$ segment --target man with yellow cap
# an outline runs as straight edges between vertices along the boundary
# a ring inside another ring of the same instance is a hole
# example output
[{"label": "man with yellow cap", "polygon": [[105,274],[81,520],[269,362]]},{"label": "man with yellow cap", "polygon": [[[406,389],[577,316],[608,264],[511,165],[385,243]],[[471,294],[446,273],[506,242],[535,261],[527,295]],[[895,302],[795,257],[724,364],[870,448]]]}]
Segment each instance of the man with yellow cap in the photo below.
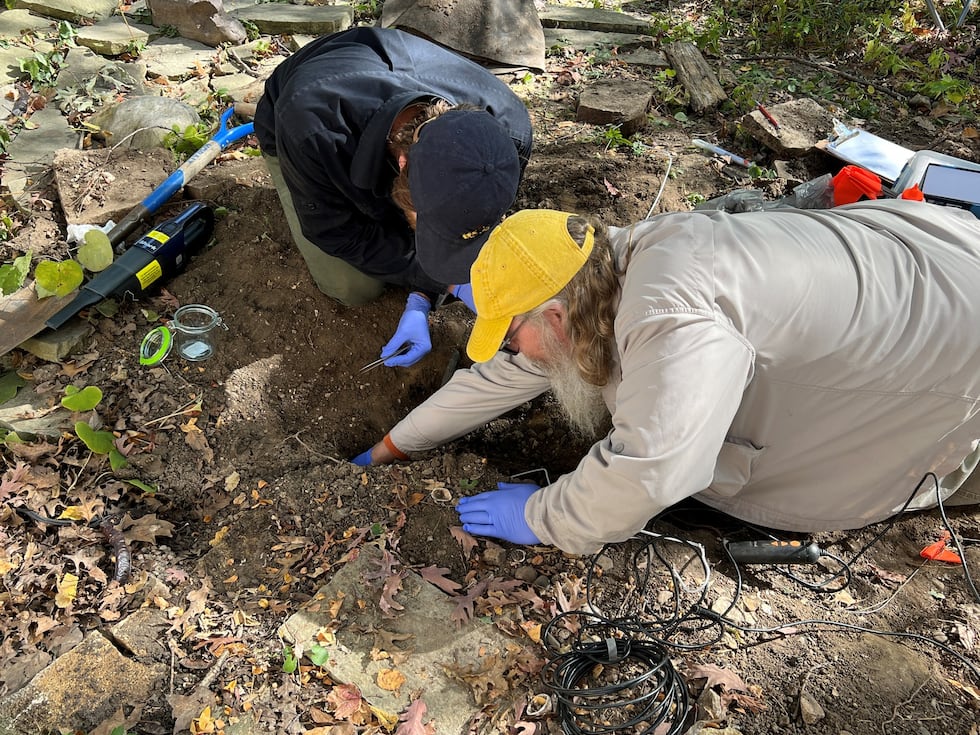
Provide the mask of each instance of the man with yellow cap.
[{"label": "man with yellow cap", "polygon": [[456,375],[358,460],[365,465],[391,462],[458,437],[551,388],[574,430],[588,434],[612,424],[573,471],[542,488],[526,483],[500,483],[498,489],[461,499],[457,507],[464,530],[517,543],[548,543],[573,553],[593,553],[605,543],[628,539],[661,511],[689,495],[748,522],[797,532],[855,528],[884,519],[903,507],[927,473],[935,473],[939,487],[923,483],[909,507],[923,507],[957,493],[949,502],[978,502],[969,476],[980,459],[980,221],[965,211],[920,202],[875,200],[827,210],[783,210],[734,214],[707,211],[664,214],[621,229],[561,212],[534,209],[513,214],[494,230],[470,271],[477,318],[466,349],[476,365]]}]

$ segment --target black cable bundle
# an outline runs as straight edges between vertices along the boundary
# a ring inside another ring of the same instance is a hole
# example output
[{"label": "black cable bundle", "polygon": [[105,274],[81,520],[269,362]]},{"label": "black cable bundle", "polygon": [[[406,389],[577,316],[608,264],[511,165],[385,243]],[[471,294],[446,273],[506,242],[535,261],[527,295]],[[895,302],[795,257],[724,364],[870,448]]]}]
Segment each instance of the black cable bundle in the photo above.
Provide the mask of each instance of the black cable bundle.
[{"label": "black cable bundle", "polygon": [[[542,671],[543,682],[554,692],[557,713],[565,735],[597,735],[608,733],[652,734],[656,731],[668,735],[679,735],[683,730],[689,709],[689,693],[684,679],[676,673],[666,649],[657,643],[609,637],[601,641],[577,642],[573,648],[552,658]],[[664,722],[669,725],[667,730],[659,729]],[[596,681],[596,686],[587,686],[588,681]],[[598,683],[607,678],[608,683]]]}]

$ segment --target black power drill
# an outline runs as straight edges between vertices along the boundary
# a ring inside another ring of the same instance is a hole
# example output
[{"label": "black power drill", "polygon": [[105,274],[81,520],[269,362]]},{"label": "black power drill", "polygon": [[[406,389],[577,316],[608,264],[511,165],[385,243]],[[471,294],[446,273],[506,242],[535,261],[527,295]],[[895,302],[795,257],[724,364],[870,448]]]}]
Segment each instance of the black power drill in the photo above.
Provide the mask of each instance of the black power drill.
[{"label": "black power drill", "polygon": [[139,239],[106,269],[83,286],[72,301],[45,322],[47,327],[57,329],[84,308],[95,304],[105,298],[128,293],[134,296],[140,295],[157,282],[181,271],[191,256],[212,238],[214,227],[214,213],[212,208],[196,201],[178,215],[159,224]]}]

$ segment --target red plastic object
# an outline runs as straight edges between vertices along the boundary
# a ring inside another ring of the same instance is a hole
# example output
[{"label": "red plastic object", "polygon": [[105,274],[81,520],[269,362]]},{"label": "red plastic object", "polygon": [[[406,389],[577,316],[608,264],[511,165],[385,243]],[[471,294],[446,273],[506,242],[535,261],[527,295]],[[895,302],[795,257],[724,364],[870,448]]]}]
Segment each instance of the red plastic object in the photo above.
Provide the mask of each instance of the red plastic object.
[{"label": "red plastic object", "polygon": [[924,195],[917,184],[904,190],[900,196],[901,199],[920,201],[924,201]]},{"label": "red plastic object", "polygon": [[833,189],[833,202],[834,206],[853,203],[866,199],[876,199],[882,194],[882,186],[880,177],[869,171],[854,165],[848,165],[841,169],[832,179]]},{"label": "red plastic object", "polygon": [[962,559],[957,553],[946,549],[947,542],[950,540],[951,536],[948,531],[943,531],[939,538],[939,540],[923,548],[920,552],[920,556],[927,559],[941,561],[954,564],[962,564]]}]

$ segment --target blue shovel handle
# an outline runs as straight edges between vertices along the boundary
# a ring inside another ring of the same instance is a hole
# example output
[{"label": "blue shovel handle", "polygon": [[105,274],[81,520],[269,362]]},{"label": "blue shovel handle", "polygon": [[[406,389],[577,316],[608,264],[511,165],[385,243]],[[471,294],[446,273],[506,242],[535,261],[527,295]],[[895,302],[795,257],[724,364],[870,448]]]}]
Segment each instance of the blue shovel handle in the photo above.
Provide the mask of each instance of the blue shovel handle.
[{"label": "blue shovel handle", "polygon": [[140,222],[158,209],[208,164],[215,159],[224,148],[255,131],[251,122],[228,129],[227,124],[235,109],[231,106],[222,114],[218,129],[211,139],[200,148],[162,183],[158,186],[138,205],[125,216],[107,235],[113,247],[121,242],[136,229]]}]

